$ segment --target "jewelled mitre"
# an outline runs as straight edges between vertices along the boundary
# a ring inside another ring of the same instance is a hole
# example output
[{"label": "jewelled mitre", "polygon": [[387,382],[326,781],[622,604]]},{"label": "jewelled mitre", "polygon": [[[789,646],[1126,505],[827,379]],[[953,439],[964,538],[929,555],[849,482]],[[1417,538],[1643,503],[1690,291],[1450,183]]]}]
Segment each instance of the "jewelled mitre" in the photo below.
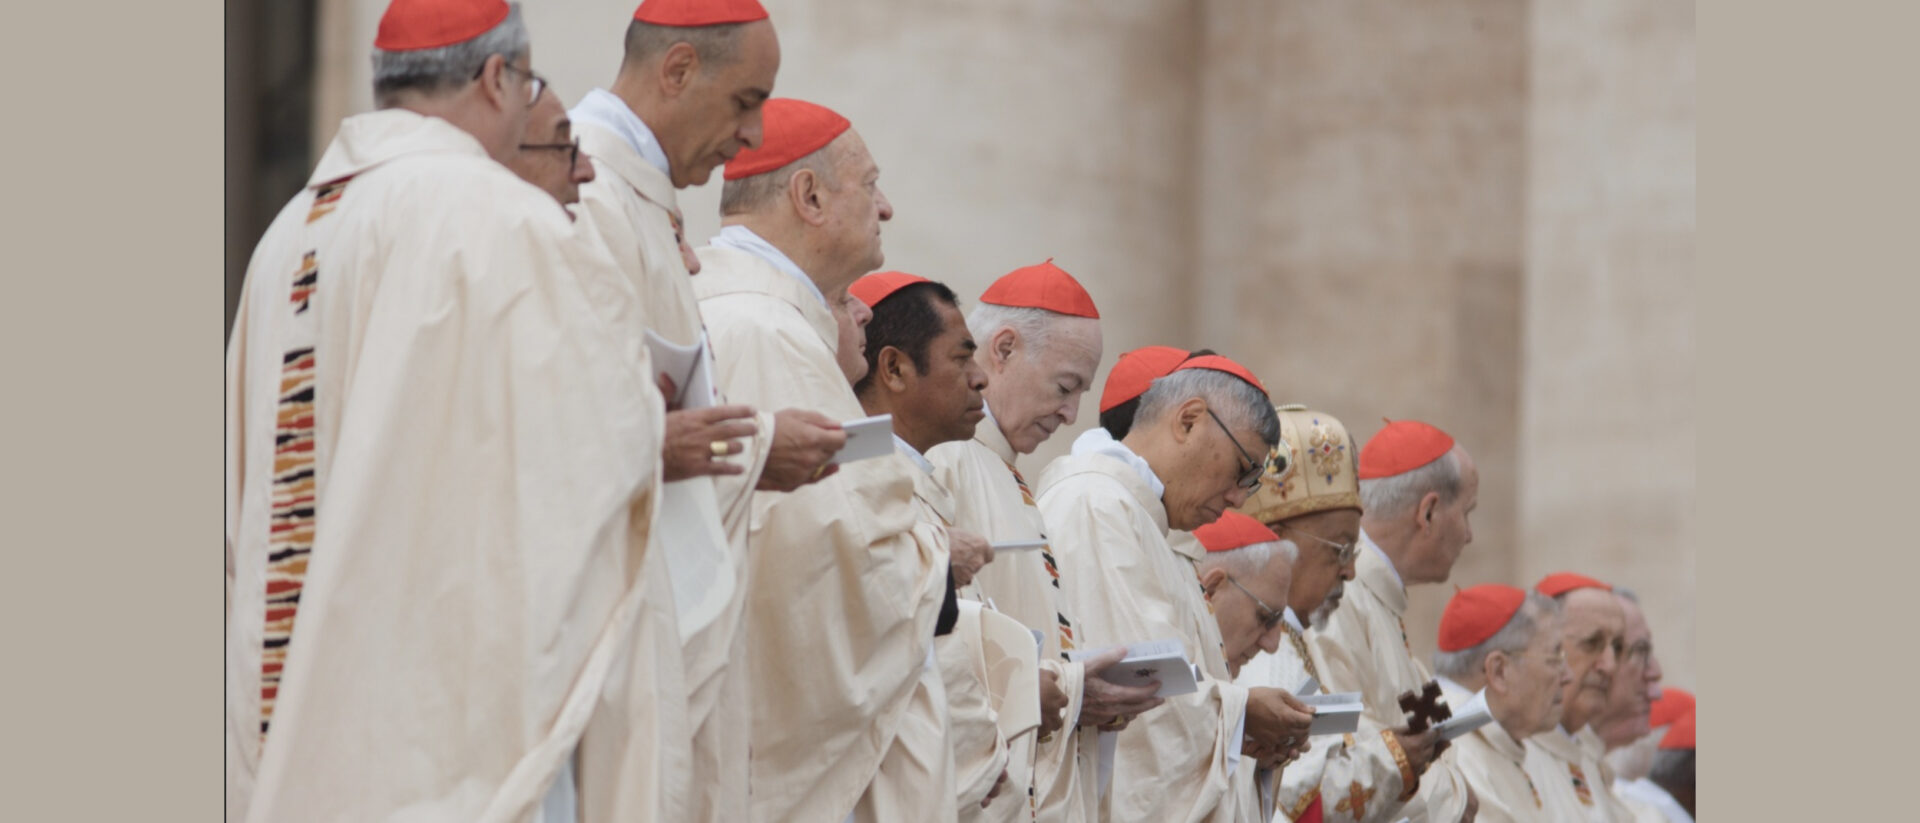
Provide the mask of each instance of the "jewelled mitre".
[{"label": "jewelled mitre", "polygon": [[1343,424],[1333,416],[1296,404],[1275,407],[1281,426],[1281,439],[1291,453],[1284,469],[1276,462],[1274,470],[1263,476],[1259,485],[1238,510],[1264,523],[1274,523],[1315,512],[1346,508],[1361,509],[1358,487],[1358,450]]}]

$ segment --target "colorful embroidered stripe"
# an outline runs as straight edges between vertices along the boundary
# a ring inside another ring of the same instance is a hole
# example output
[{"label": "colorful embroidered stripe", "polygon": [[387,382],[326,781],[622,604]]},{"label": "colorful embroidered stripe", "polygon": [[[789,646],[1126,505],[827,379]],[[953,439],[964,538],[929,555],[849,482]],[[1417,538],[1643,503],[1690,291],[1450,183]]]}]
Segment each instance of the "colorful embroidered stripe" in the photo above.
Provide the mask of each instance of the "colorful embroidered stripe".
[{"label": "colorful embroidered stripe", "polygon": [[289,352],[283,361],[276,427],[266,578],[261,680],[261,734],[264,741],[275,703],[313,541],[316,490],[314,465],[314,350],[306,347]]}]

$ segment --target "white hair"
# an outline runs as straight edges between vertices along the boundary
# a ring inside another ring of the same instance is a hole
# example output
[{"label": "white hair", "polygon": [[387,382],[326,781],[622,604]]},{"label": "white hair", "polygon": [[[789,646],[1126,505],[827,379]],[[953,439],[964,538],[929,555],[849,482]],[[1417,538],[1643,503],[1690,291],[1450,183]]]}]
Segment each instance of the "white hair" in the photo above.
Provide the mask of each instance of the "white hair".
[{"label": "white hair", "polygon": [[1063,315],[1045,309],[1003,306],[982,302],[977,304],[968,315],[966,321],[971,336],[983,348],[988,346],[988,340],[1002,328],[1012,328],[1027,345],[1027,357],[1031,359],[1038,356],[1051,341],[1054,321]]},{"label": "white hair", "polygon": [[1263,442],[1259,444],[1241,444],[1252,452],[1256,461],[1263,459],[1265,451],[1280,441],[1280,423],[1272,403],[1264,392],[1241,378],[1225,372],[1204,368],[1180,369],[1155,380],[1141,397],[1134,421],[1135,430],[1150,425],[1180,404],[1194,397],[1204,398],[1208,405],[1227,425],[1252,428]]},{"label": "white hair", "polygon": [[1436,651],[1433,658],[1434,672],[1459,681],[1480,677],[1486,657],[1497,651],[1512,655],[1522,652],[1531,641],[1542,620],[1560,612],[1558,602],[1537,592],[1528,591],[1522,605],[1503,627],[1486,640],[1475,646],[1454,652]]},{"label": "white hair", "polygon": [[491,29],[469,40],[433,49],[390,51],[375,48],[372,55],[374,96],[381,106],[390,105],[395,96],[407,90],[432,94],[461,87],[471,82],[489,57],[498,53],[510,64],[527,55],[530,45],[530,37],[520,13],[520,3],[510,3],[508,15]]},{"label": "white hair", "polygon": [[1451,449],[1441,457],[1419,468],[1388,477],[1365,479],[1359,483],[1363,509],[1370,519],[1393,519],[1408,514],[1428,492],[1437,492],[1443,503],[1451,503],[1459,493],[1461,486],[1461,465],[1458,451]]},{"label": "white hair", "polygon": [[1198,567],[1201,572],[1214,568],[1220,568],[1235,578],[1248,579],[1258,576],[1270,563],[1277,554],[1290,566],[1297,560],[1298,548],[1291,540],[1270,541],[1219,552],[1207,552]]}]

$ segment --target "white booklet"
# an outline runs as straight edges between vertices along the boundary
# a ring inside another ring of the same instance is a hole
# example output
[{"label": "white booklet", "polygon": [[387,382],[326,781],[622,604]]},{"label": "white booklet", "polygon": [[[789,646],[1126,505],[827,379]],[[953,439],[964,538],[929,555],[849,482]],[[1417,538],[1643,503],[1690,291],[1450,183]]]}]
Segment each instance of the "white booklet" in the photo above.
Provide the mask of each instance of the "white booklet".
[{"label": "white booklet", "polygon": [[[1159,681],[1160,687],[1154,696],[1164,698],[1196,692],[1201,678],[1195,665],[1187,659],[1183,645],[1177,638],[1128,645],[1126,657],[1100,674],[1101,678],[1116,685],[1139,686],[1151,681]],[[1071,650],[1067,652],[1069,660],[1077,662],[1104,652],[1114,647]]]},{"label": "white booklet", "polygon": [[1296,695],[1302,703],[1316,710],[1309,731],[1310,736],[1354,733],[1365,708],[1360,692],[1347,692],[1335,694]]},{"label": "white booklet", "polygon": [[1001,542],[991,544],[991,549],[996,553],[1012,551],[1022,551],[1043,548],[1049,545],[1049,541],[1045,539]]},{"label": "white booklet", "polygon": [[1484,689],[1472,697],[1447,720],[1434,724],[1439,741],[1451,741],[1493,721],[1486,704]]},{"label": "white booklet", "polygon": [[830,462],[834,466],[893,454],[896,449],[894,440],[890,413],[844,422],[842,426],[847,436],[846,443]]},{"label": "white booklet", "polygon": [[1294,690],[1293,695],[1300,696],[1314,695],[1320,693],[1320,685],[1316,677],[1309,675],[1307,679],[1301,683],[1299,687]]},{"label": "white booklet", "polygon": [[674,390],[673,396],[666,398],[670,407],[683,410],[706,408],[718,404],[719,394],[712,374],[711,359],[703,331],[700,341],[687,347],[670,342],[649,329],[645,335],[656,383],[662,375],[670,381]]}]

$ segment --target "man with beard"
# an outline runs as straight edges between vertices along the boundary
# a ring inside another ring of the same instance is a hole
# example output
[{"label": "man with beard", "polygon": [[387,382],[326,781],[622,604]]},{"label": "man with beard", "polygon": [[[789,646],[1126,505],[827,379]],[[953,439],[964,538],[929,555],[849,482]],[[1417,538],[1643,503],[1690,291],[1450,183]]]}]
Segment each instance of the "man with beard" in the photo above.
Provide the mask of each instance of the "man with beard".
[{"label": "man with beard", "polygon": [[[1310,678],[1320,680],[1327,669],[1318,652],[1303,636],[1309,625],[1320,625],[1337,609],[1345,581],[1352,579],[1361,519],[1356,450],[1344,425],[1333,416],[1295,404],[1277,408],[1284,442],[1291,448],[1287,469],[1268,473],[1240,509],[1298,547],[1281,623],[1285,638],[1272,653],[1258,656],[1237,677],[1238,684],[1296,689]],[[1404,816],[1405,801],[1440,750],[1432,730],[1414,735],[1403,727],[1390,730],[1364,719],[1358,732],[1337,738],[1320,737],[1300,760],[1286,764],[1275,787],[1271,775],[1261,775],[1262,790],[1287,820],[1397,820]]]},{"label": "man with beard", "polygon": [[1450,600],[1440,622],[1434,670],[1471,696],[1480,691],[1493,721],[1458,739],[1451,758],[1464,774],[1478,801],[1478,819],[1484,823],[1578,820],[1583,811],[1562,793],[1540,793],[1526,772],[1526,740],[1559,724],[1564,689],[1571,677],[1563,657],[1558,604],[1543,595],[1491,583],[1462,590]]},{"label": "man with beard", "polygon": [[1624,615],[1609,585],[1582,575],[1562,572],[1546,576],[1534,587],[1538,593],[1555,599],[1562,609],[1561,632],[1569,676],[1563,691],[1561,723],[1531,737],[1525,767],[1548,807],[1580,809],[1580,819],[1603,823],[1619,819],[1620,807],[1603,777],[1601,758],[1604,746],[1590,726],[1606,709],[1623,646]]}]

